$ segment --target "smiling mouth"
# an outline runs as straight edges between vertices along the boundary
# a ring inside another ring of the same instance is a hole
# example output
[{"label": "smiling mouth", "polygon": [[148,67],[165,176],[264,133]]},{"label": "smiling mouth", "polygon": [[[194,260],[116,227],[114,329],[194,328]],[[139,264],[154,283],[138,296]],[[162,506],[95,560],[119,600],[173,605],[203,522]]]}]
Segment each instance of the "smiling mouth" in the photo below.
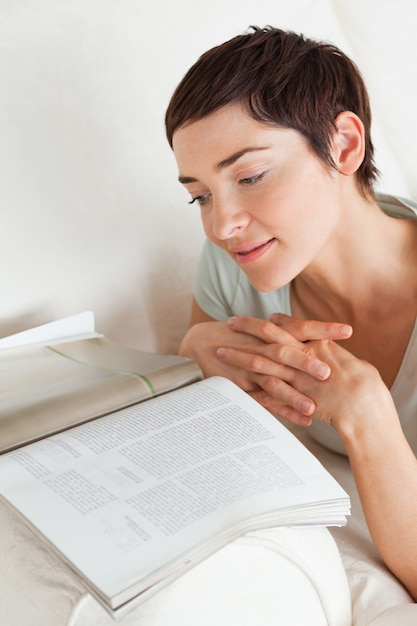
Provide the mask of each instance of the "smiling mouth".
[{"label": "smiling mouth", "polygon": [[238,261],[242,263],[246,263],[257,259],[265,253],[271,246],[275,240],[275,238],[271,238],[271,239],[252,248],[248,250],[236,251],[234,253],[235,257]]}]

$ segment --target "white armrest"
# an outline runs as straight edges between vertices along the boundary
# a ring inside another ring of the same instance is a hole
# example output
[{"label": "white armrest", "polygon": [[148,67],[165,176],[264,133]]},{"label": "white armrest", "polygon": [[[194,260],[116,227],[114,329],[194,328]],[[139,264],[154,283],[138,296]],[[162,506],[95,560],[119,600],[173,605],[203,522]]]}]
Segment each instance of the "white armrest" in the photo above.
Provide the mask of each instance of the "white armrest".
[{"label": "white armrest", "polygon": [[[120,622],[124,626],[227,626],[276,626],[280,624],[291,626],[351,626],[351,604],[347,582],[336,545],[329,532],[323,528],[307,529],[274,528],[250,533],[228,545],[201,563],[141,605]],[[111,626],[112,622],[90,596],[84,599],[77,616],[73,616],[73,626]]]},{"label": "white armrest", "polygon": [[[122,626],[266,626],[281,624],[287,626],[351,626],[350,597],[346,577],[336,545],[329,531],[323,528],[307,528],[303,529],[275,528],[250,533],[227,545],[142,604],[118,622]],[[85,591],[78,577],[29,530],[13,513],[0,503],[0,556],[1,574],[0,597],[0,624],[28,624],[35,626],[114,626],[115,622],[94,598]]]}]

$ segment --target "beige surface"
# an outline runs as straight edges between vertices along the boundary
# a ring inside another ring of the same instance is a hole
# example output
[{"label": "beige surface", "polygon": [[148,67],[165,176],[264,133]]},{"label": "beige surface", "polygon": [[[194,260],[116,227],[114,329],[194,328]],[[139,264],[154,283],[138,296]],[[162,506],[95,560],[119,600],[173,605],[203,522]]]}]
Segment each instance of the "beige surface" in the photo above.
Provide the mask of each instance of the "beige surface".
[{"label": "beige surface", "polygon": [[[279,528],[250,533],[224,548],[138,607],[119,622],[124,626],[206,626],[212,624],[219,626],[275,626],[280,623],[289,626],[300,626],[308,615],[308,626],[350,626],[350,600],[346,578],[337,548],[327,529],[297,529]],[[52,553],[9,511],[0,502],[0,624],[10,626],[109,626],[115,623],[100,605],[85,591],[77,576]]]},{"label": "beige surface", "polygon": [[[308,438],[308,431],[296,429],[298,434],[335,476],[350,495],[352,502],[352,515],[346,527],[331,530],[340,551],[344,569],[334,543],[326,529],[275,529],[252,533],[227,546],[140,606],[120,622],[124,626],[188,626],[192,624],[224,626],[266,626],[280,624],[299,626],[308,615],[308,626],[348,626],[350,622],[350,594],[354,626],[409,626],[417,624],[417,607],[404,589],[382,564],[370,539],[354,486],[347,459],[324,449]],[[78,578],[27,529],[13,514],[0,504],[0,624],[16,626],[110,626],[114,622],[90,595],[86,594]]]},{"label": "beige surface", "polygon": [[352,514],[346,527],[333,529],[331,532],[337,543],[348,578],[352,600],[353,622],[354,626],[387,626],[388,624],[405,626],[417,624],[417,606],[404,588],[385,566],[377,553],[370,536],[347,458],[327,450],[310,438],[307,430],[293,426],[292,430],[321,461],[350,495],[352,507]]}]

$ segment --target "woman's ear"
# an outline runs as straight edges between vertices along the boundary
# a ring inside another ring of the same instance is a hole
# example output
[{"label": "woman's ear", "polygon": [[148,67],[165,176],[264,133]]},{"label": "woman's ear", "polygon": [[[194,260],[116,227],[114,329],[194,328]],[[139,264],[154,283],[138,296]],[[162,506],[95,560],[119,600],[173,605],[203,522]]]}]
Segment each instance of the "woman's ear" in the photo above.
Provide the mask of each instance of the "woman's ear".
[{"label": "woman's ear", "polygon": [[354,113],[350,111],[344,111],[335,118],[336,130],[333,137],[332,146],[332,154],[334,162],[340,172],[346,175],[352,175],[358,170],[364,158],[365,152],[365,134],[363,124],[358,116]]}]

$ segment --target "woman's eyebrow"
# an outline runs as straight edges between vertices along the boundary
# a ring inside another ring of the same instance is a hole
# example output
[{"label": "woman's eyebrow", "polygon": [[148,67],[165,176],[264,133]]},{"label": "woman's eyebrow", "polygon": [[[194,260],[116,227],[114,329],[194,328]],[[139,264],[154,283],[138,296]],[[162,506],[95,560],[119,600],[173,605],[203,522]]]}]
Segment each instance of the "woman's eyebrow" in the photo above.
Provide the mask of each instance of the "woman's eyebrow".
[{"label": "woman's eyebrow", "polygon": [[[253,152],[259,151],[266,150],[270,148],[270,146],[258,146],[254,147],[247,147],[231,155],[217,164],[215,169],[221,170],[233,164],[243,156],[248,153]],[[178,181],[183,184],[198,182],[196,178],[185,176],[179,176]]]},{"label": "woman's eyebrow", "polygon": [[220,170],[225,168],[231,165],[247,153],[264,150],[268,149],[271,146],[258,146],[254,147],[247,147],[233,154],[227,158],[221,161],[217,164],[216,169]]}]

